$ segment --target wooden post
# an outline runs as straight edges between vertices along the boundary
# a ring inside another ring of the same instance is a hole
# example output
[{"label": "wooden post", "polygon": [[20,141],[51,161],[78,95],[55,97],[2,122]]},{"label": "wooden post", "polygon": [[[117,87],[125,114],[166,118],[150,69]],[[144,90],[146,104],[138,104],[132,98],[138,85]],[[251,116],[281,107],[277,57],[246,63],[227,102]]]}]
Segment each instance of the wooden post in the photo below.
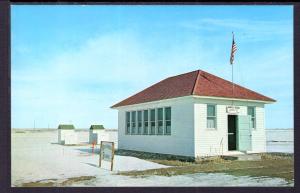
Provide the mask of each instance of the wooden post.
[{"label": "wooden post", "polygon": [[99,167],[101,167],[102,153],[102,142],[101,140],[100,146],[100,150],[99,153],[100,151],[99,160]]},{"label": "wooden post", "polygon": [[114,142],[112,142],[112,151],[111,164],[111,171],[113,171],[113,167],[114,155]]}]

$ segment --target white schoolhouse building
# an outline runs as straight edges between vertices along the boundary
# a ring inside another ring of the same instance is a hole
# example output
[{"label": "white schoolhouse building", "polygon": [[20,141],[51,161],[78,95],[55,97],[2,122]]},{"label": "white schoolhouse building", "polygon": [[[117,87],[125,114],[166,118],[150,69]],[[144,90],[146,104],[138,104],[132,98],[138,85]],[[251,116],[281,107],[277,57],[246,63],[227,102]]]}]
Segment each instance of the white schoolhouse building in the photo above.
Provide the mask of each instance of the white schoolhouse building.
[{"label": "white schoolhouse building", "polygon": [[275,100],[253,91],[238,85],[226,80],[208,73],[201,70],[191,72],[167,78],[118,103],[110,107],[118,110],[118,143],[119,149],[123,149],[157,153],[179,155],[196,157],[199,156],[208,156],[244,152],[249,153],[262,152],[266,152],[265,110],[264,111],[265,104],[273,103]]}]

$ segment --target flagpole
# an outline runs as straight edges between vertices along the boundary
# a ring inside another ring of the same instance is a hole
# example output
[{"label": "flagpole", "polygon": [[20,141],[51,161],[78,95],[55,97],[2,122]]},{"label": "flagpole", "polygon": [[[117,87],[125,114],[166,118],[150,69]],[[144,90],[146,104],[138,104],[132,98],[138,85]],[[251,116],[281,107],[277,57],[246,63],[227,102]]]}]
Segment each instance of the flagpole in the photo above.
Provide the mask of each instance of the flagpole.
[{"label": "flagpole", "polygon": [[[231,65],[232,67],[232,97],[234,97],[234,89],[233,76],[233,64]],[[232,101],[232,107],[233,105],[233,99]]]},{"label": "flagpole", "polygon": [[[233,61],[231,65],[232,67],[232,99],[234,96],[234,81],[233,76],[234,78],[233,72],[234,74],[233,67]],[[233,39],[234,41],[234,34],[232,31]],[[233,99],[232,101],[232,107],[233,105]]]}]

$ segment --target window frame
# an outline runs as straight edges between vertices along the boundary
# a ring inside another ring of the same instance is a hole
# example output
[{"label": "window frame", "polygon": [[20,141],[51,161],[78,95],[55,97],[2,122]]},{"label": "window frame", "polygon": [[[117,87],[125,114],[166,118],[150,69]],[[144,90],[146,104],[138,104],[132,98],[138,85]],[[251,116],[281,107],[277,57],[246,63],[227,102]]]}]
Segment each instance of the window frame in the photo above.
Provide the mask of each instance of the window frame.
[{"label": "window frame", "polygon": [[[150,112],[150,121],[149,119],[150,124],[150,128],[149,135],[155,135],[156,133],[156,125],[157,127],[156,120],[156,114],[157,116],[156,110],[157,109],[153,108],[149,110]],[[152,133],[152,123],[154,123],[154,133]],[[152,119],[152,111],[154,111],[154,122]]]},{"label": "window frame", "polygon": [[[137,133],[136,131],[137,135],[142,135],[143,129],[143,120],[142,122],[143,116],[143,110],[139,110],[135,112],[137,112]],[[140,120],[138,119],[140,118]],[[140,127],[139,125],[140,123]],[[140,117],[139,116],[140,114]]]},{"label": "window frame", "polygon": [[[125,135],[130,135],[131,133],[131,112],[130,111],[126,111],[125,114]],[[129,113],[129,123],[127,117],[127,116]],[[128,130],[128,122],[129,124],[129,133]]]},{"label": "window frame", "polygon": [[[159,135],[163,135],[164,133],[164,109],[163,107],[159,107],[158,109],[157,107],[157,129],[156,134]],[[161,116],[162,116],[160,120],[159,117],[159,110],[161,110]],[[161,134],[159,128],[160,127],[159,125],[161,122]]]},{"label": "window frame", "polygon": [[[251,121],[250,119],[251,123],[253,120],[253,127],[249,129],[251,129],[256,130],[257,126],[256,128],[256,107],[254,106],[248,106],[247,109],[247,115],[251,116]],[[253,116],[249,114],[249,109],[252,108],[253,110]]]},{"label": "window frame", "polygon": [[[137,132],[136,128],[137,130],[137,124],[136,126],[137,120],[137,111],[133,110],[135,111],[131,111],[131,135],[136,135],[137,134],[136,130]],[[135,116],[134,117],[134,122],[133,119],[133,112]],[[133,129],[134,127],[134,131],[133,133]]]},{"label": "window frame", "polygon": [[[149,116],[150,112],[149,114],[149,109],[145,109],[147,110],[142,110],[143,113],[142,114],[143,121],[142,122],[143,126],[142,124],[142,134],[144,135],[148,135],[149,133],[149,124],[150,126],[149,122],[150,124]],[[145,112],[147,112],[147,120],[145,120]],[[145,125],[147,122],[147,132],[145,132],[145,129],[146,125]]]},{"label": "window frame", "polygon": [[[211,104],[207,104],[206,109],[206,129],[209,130],[217,130],[217,104],[213,104],[209,103]],[[213,106],[214,108],[214,116],[209,116],[208,113],[208,108],[209,106]],[[208,127],[208,122],[209,118],[214,118],[214,127]]]},{"label": "window frame", "polygon": [[[172,133],[172,110],[171,106],[166,106],[168,107],[164,107],[163,109],[163,113],[164,125],[163,123],[164,127],[164,135],[171,135]],[[167,118],[166,114],[166,112],[167,114],[166,109],[170,109],[170,119],[165,119]],[[168,134],[167,129],[167,122],[171,123],[170,124],[170,131]]]}]

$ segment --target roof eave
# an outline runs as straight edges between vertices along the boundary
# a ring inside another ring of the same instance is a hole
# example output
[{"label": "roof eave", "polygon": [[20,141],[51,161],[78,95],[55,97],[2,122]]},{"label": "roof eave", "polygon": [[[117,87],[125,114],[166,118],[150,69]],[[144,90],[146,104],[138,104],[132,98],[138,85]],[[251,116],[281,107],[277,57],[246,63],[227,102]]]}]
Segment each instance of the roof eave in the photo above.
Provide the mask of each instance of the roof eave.
[{"label": "roof eave", "polygon": [[263,100],[249,99],[236,98],[222,97],[209,96],[205,96],[193,95],[193,97],[197,98],[201,98],[216,99],[221,100],[219,99],[226,100],[242,101],[252,102],[256,102],[268,104],[272,104],[276,102],[277,101],[273,99],[268,101],[267,100]]}]

